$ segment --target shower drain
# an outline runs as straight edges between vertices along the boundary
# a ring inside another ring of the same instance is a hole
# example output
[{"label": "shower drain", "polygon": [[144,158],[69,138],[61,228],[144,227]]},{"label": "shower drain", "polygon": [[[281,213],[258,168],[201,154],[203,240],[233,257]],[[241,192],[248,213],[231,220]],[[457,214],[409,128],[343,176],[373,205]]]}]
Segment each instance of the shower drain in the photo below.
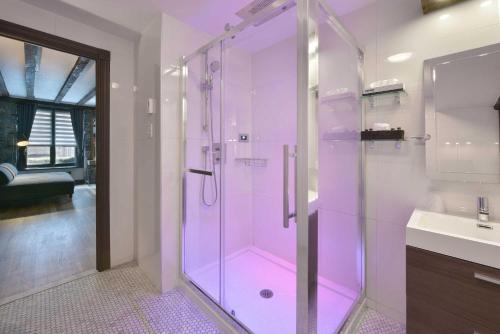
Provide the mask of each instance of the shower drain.
[{"label": "shower drain", "polygon": [[273,297],[273,291],[269,289],[264,289],[260,291],[260,296],[267,299]]}]

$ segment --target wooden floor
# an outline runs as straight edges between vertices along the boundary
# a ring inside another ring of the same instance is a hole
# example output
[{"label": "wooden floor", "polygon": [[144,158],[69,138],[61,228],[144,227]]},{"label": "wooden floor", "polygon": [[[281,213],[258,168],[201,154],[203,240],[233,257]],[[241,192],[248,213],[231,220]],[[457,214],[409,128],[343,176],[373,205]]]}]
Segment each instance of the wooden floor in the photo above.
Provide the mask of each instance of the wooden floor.
[{"label": "wooden floor", "polygon": [[0,300],[15,295],[50,284],[89,270],[95,269],[95,242],[96,237],[95,220],[95,187],[83,185],[75,187],[75,192],[72,199],[67,196],[56,197],[19,206],[0,209]]}]

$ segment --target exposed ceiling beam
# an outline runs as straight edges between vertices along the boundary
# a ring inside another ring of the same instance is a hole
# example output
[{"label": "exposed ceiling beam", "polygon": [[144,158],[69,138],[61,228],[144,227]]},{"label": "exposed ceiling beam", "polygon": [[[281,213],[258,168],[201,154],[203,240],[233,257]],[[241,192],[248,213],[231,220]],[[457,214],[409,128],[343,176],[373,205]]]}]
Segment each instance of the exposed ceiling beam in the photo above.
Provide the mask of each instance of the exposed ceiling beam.
[{"label": "exposed ceiling beam", "polygon": [[36,74],[40,68],[40,64],[42,51],[42,47],[32,44],[26,43],[24,44],[25,56],[25,74],[26,92],[28,98],[34,98],[34,93]]},{"label": "exposed ceiling beam", "polygon": [[74,66],[60,90],[54,101],[54,102],[58,103],[62,101],[62,100],[73,85],[87,66],[91,61],[90,59],[83,57],[78,57],[78,58]]},{"label": "exposed ceiling beam", "polygon": [[8,97],[10,95],[7,88],[2,74],[0,70],[0,96],[4,97]]},{"label": "exposed ceiling beam", "polygon": [[84,105],[86,103],[96,95],[96,90],[97,89],[93,88],[76,104],[80,105]]}]

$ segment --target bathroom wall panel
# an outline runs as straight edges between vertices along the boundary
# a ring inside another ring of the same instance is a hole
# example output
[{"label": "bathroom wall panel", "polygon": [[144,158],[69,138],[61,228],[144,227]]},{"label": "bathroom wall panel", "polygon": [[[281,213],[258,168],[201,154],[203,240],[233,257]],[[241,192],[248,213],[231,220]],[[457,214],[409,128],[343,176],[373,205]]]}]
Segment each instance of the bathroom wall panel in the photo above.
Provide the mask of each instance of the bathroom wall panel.
[{"label": "bathroom wall panel", "polygon": [[149,98],[154,98],[156,102],[155,109],[159,109],[160,92],[161,34],[161,15],[158,15],[144,31],[137,46],[137,66],[136,85],[140,88],[136,93],[134,121],[135,143],[135,192],[136,256],[139,265],[159,290],[161,286],[161,264],[160,260],[161,242],[159,235],[159,223],[160,205],[159,196],[160,188],[156,178],[159,174],[160,161],[159,142],[149,137],[150,123],[153,127],[154,137],[160,132],[159,113],[152,115],[146,114],[146,108]]},{"label": "bathroom wall panel", "polygon": [[[378,0],[373,4],[343,17],[343,21],[356,36],[365,49],[365,83],[386,79],[396,78],[405,83],[408,94],[402,97],[400,106],[390,100],[380,101],[373,109],[365,102],[366,118],[365,127],[372,127],[374,122],[389,122],[393,127],[402,126],[408,136],[419,136],[425,134],[422,91],[423,63],[426,59],[500,42],[500,10],[498,1],[493,1],[487,6],[480,7],[482,0],[472,0],[423,16],[418,0],[404,0],[400,1]],[[426,208],[431,196],[437,195],[441,197],[448,213],[473,216],[476,209],[476,196],[483,195],[489,197],[492,219],[500,219],[500,187],[496,184],[482,184],[436,181],[430,181],[425,172],[425,147],[409,141],[403,143],[400,149],[396,149],[394,143],[376,143],[372,146],[366,143],[365,183],[367,200],[366,213],[368,217],[368,263],[367,282],[370,305],[401,321],[405,321],[405,271],[404,267],[405,227],[413,208]],[[403,52],[412,52],[412,56],[408,61],[400,63],[390,63],[386,57]],[[441,19],[442,14],[449,14],[449,18]],[[375,259],[373,249],[377,249]],[[463,95],[468,92],[456,92]]]},{"label": "bathroom wall panel", "polygon": [[160,224],[161,254],[161,275],[162,291],[170,290],[178,284],[180,269],[180,233],[181,219],[180,210],[181,206],[180,189],[181,172],[180,168],[181,130],[180,96],[179,87],[179,72],[174,71],[179,64],[180,57],[191,53],[204,43],[209,41],[211,37],[163,13],[162,18],[161,43],[161,109],[160,116],[161,130],[159,135],[161,155],[161,170],[160,181],[161,185],[160,206],[161,213]]}]

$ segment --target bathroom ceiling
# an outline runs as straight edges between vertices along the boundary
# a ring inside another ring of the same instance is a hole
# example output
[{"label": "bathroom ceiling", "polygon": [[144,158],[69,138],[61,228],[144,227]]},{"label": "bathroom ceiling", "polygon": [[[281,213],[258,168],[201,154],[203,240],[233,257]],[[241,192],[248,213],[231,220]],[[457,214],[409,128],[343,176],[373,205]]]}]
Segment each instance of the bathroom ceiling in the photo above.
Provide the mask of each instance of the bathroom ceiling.
[{"label": "bathroom ceiling", "polygon": [[[195,27],[212,35],[217,35],[224,31],[224,27],[225,23],[236,24],[242,20],[234,14],[253,0],[192,0],[188,1],[170,0],[147,0],[159,2],[163,11]],[[331,5],[339,16],[341,16],[367,5],[375,0],[327,0]]]},{"label": "bathroom ceiling", "polygon": [[[88,95],[88,99],[83,99],[87,94],[95,89],[95,61],[62,52],[29,44],[16,40],[0,36],[0,78],[3,82],[0,95],[18,98],[75,104],[81,103],[82,105],[95,106],[95,97]],[[71,73],[73,77],[68,79]]]},{"label": "bathroom ceiling", "polygon": [[[154,17],[156,13],[160,10],[200,30],[215,36],[223,32],[225,23],[236,24],[242,20],[235,13],[246,5],[253,1],[251,0],[129,0],[41,0],[22,0],[41,7],[45,3],[53,5],[57,1],[100,17],[139,33],[144,30]],[[375,0],[327,0],[339,15],[341,16],[367,5]]]}]

